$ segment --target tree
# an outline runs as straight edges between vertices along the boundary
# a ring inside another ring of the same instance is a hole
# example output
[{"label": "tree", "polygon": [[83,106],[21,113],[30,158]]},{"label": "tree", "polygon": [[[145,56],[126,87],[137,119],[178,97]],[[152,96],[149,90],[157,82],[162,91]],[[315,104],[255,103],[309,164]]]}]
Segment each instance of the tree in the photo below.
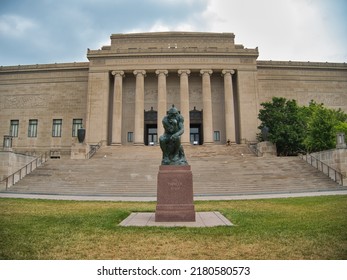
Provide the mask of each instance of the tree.
[{"label": "tree", "polygon": [[318,104],[312,100],[309,105],[305,110],[307,114],[307,134],[305,138],[304,143],[305,147],[308,152],[313,152],[325,150],[334,148],[336,145],[336,133],[341,132],[347,132],[346,126],[347,116],[341,109],[336,110],[327,108],[322,104]]},{"label": "tree", "polygon": [[[304,110],[298,106],[295,100],[287,100],[281,97],[273,97],[271,102],[265,102],[260,104],[264,107],[259,112],[258,117],[262,123],[258,128],[261,130],[266,126],[269,130],[268,137],[269,141],[276,144],[277,150],[277,154],[282,156],[295,155],[304,149],[303,142],[306,135],[305,132],[305,128],[306,128],[303,116],[305,115]],[[261,135],[257,135],[259,140],[263,140]]]}]

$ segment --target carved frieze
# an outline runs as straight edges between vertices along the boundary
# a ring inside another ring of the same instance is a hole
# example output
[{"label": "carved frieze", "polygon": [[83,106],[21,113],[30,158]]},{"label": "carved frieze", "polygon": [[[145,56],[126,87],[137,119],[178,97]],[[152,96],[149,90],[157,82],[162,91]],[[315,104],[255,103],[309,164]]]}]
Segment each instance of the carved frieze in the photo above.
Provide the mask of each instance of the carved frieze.
[{"label": "carved frieze", "polygon": [[0,106],[4,109],[22,109],[39,108],[47,107],[48,103],[46,98],[43,96],[39,94],[25,94],[20,95],[11,95],[5,96],[3,97],[3,101],[1,103],[4,105]]},{"label": "carved frieze", "polygon": [[174,57],[162,56],[151,56],[147,57],[130,57],[124,58],[110,59],[106,61],[106,65],[111,66],[117,66],[117,68],[122,70],[138,68],[141,65],[145,69],[158,69],[159,66],[166,69],[175,69],[173,68],[181,69],[185,66],[187,69],[196,68],[206,68],[208,65],[214,68],[218,65],[221,65],[221,68],[230,67],[230,63],[236,65],[240,64],[240,59],[238,58],[226,56],[214,57],[206,57],[178,56]]}]

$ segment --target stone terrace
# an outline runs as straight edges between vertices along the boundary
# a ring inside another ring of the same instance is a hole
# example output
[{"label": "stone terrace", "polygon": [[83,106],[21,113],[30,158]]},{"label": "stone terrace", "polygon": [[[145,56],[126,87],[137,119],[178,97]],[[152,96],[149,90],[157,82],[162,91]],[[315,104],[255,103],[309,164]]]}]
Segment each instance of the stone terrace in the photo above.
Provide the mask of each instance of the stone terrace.
[{"label": "stone terrace", "polygon": [[[342,188],[326,176],[296,157],[270,157],[264,158],[255,156],[246,145],[237,145],[233,146],[190,146],[185,148],[187,160],[192,167],[193,175],[194,192],[195,196],[212,196],[278,193],[290,193],[335,190],[341,190]],[[105,147],[101,148],[91,160],[51,159],[8,190],[12,193],[43,194],[78,195],[121,196],[150,197],[156,196],[157,174],[161,159],[161,151],[158,146],[150,147]]]}]

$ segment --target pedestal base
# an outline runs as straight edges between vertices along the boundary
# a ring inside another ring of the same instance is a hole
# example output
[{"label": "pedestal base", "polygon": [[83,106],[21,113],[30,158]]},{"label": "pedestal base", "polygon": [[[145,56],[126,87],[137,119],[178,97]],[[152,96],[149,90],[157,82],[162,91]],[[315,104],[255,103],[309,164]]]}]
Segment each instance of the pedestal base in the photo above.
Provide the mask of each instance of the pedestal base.
[{"label": "pedestal base", "polygon": [[189,165],[185,165],[181,166],[177,165],[161,165],[159,169],[157,188],[157,203],[155,215],[155,222],[162,222],[195,221],[195,210],[193,202],[193,182],[191,168]]},{"label": "pedestal base", "polygon": [[71,149],[71,159],[86,159],[86,155],[89,151],[89,145],[84,143],[73,143]]}]

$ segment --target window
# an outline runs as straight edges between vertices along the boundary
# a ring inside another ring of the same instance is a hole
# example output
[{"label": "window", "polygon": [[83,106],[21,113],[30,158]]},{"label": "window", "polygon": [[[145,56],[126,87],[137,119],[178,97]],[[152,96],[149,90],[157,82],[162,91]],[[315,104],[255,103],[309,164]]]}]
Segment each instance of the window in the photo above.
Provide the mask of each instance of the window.
[{"label": "window", "polygon": [[53,120],[52,133],[52,137],[61,137],[62,127],[62,119],[55,119]]},{"label": "window", "polygon": [[29,119],[28,133],[28,137],[37,137],[37,133],[38,121],[37,119],[31,119],[30,121]]},{"label": "window", "polygon": [[133,132],[128,132],[127,139],[128,142],[133,142]]},{"label": "window", "polygon": [[10,125],[10,136],[14,137],[18,137],[19,124],[19,120],[11,120]]},{"label": "window", "polygon": [[82,126],[82,119],[73,119],[72,130],[72,137],[77,137],[78,133],[78,129],[82,128],[83,124]]},{"label": "window", "polygon": [[214,131],[214,141],[220,141],[220,131]]}]

